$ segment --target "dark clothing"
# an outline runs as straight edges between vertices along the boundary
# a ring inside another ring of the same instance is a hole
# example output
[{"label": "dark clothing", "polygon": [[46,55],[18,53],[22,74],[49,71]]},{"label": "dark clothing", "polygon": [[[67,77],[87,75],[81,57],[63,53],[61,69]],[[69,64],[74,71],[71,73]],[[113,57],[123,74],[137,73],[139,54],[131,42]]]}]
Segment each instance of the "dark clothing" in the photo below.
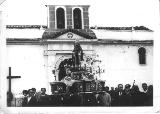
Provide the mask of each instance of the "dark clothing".
[{"label": "dark clothing", "polygon": [[148,91],[146,94],[147,94],[147,101],[145,103],[146,106],[153,106],[153,91],[151,92]]},{"label": "dark clothing", "polygon": [[122,106],[132,106],[132,97],[130,92],[128,93],[124,93],[123,96],[123,102]]},{"label": "dark clothing", "polygon": [[22,107],[26,107],[28,102],[27,99],[27,97],[24,97],[22,103]]},{"label": "dark clothing", "polygon": [[142,102],[142,106],[147,106],[147,100],[148,102],[147,93],[142,92],[142,97],[141,95]]},{"label": "dark clothing", "polygon": [[28,102],[27,105],[29,107],[33,107],[37,106],[37,100],[35,96],[34,96],[32,97],[31,98]]},{"label": "dark clothing", "polygon": [[122,94],[123,95],[118,95],[118,101],[117,99],[118,106],[124,106],[124,95]]},{"label": "dark clothing", "polygon": [[92,93],[84,93],[83,96],[83,106],[96,106],[97,104],[97,100],[94,94]]},{"label": "dark clothing", "polygon": [[70,101],[69,106],[81,106],[81,99],[82,101],[80,94],[79,96],[76,92],[75,94],[71,95],[69,99],[69,103]]},{"label": "dark clothing", "polygon": [[114,91],[115,90],[110,90],[110,93],[109,91],[111,98],[111,106],[117,106],[118,104],[118,92]]},{"label": "dark clothing", "polygon": [[62,95],[58,94],[53,94],[55,95],[50,95],[49,100],[49,105],[52,106],[63,106],[65,104],[63,103],[64,97]]},{"label": "dark clothing", "polygon": [[132,104],[133,102],[132,106],[143,106],[144,102],[143,104],[144,100],[143,102],[143,97],[142,92],[138,91],[137,92],[133,92],[132,95]]},{"label": "dark clothing", "polygon": [[148,102],[145,104],[148,106],[153,106],[153,94],[151,95],[146,96],[148,97]]},{"label": "dark clothing", "polygon": [[75,67],[76,65],[78,67],[80,65],[80,61],[84,60],[83,59],[83,51],[79,43],[80,42],[75,42],[74,47],[74,48],[72,56],[73,62]]},{"label": "dark clothing", "polygon": [[37,100],[35,96],[33,96],[33,98],[32,96],[28,102],[29,97],[24,97],[23,101],[22,102],[22,106],[25,107],[33,107],[37,106]]},{"label": "dark clothing", "polygon": [[116,98],[117,96],[116,100],[116,104],[117,102],[116,106],[124,106],[124,92],[123,91],[121,92],[116,92]]},{"label": "dark clothing", "polygon": [[[128,106],[129,105],[130,107],[130,97],[131,99],[130,95],[128,95],[123,91],[118,91],[120,92],[115,92],[115,99],[114,104],[115,102],[114,106]],[[128,102],[128,100],[129,100],[129,101]]]},{"label": "dark clothing", "polygon": [[49,97],[46,93],[45,95],[41,95],[39,99],[38,104],[40,106],[49,106]]},{"label": "dark clothing", "polygon": [[111,99],[113,97],[111,105],[114,106],[132,106],[132,96],[130,92],[129,93],[123,92],[125,91],[117,92],[113,92],[112,90],[111,95]]},{"label": "dark clothing", "polygon": [[63,103],[64,101],[64,106],[69,106],[70,104],[70,95],[71,94],[68,93],[64,94],[64,100]]}]

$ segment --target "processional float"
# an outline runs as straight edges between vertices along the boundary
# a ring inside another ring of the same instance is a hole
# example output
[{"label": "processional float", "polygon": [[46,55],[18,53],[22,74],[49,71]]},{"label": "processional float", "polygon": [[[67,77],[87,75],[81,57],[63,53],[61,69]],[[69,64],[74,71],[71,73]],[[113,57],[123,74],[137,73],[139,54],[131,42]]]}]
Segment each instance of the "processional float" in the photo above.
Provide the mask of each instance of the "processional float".
[{"label": "processional float", "polygon": [[80,44],[78,41],[75,41],[74,46],[74,50],[72,52],[72,59],[73,65],[67,65],[65,66],[66,72],[66,76],[60,81],[51,82],[50,84],[51,86],[51,91],[53,95],[59,95],[66,94],[71,91],[68,90],[71,90],[72,87],[72,92],[77,94],[82,94],[82,96],[88,96],[88,94],[91,94],[100,92],[104,91],[105,81],[101,80],[98,80],[94,73],[92,73],[92,67],[85,64],[82,65],[82,64],[84,60],[84,54]]}]

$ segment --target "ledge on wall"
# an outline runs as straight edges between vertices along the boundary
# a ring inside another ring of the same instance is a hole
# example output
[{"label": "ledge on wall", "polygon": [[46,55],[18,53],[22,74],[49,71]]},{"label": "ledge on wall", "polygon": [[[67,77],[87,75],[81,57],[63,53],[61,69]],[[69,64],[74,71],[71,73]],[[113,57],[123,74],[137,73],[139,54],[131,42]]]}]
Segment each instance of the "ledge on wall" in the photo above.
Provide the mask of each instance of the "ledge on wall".
[{"label": "ledge on wall", "polygon": [[148,28],[144,26],[140,26],[130,27],[100,27],[94,26],[96,27],[90,27],[90,29],[103,30],[120,30],[118,31],[125,30],[129,31],[140,30],[153,32],[153,30],[151,30]]},{"label": "ledge on wall", "polygon": [[[94,26],[96,27],[90,27],[90,29],[105,30],[131,30],[129,31],[137,30],[141,30],[152,31],[154,31],[144,26],[140,26],[128,27],[100,27]],[[6,28],[11,29],[29,29],[36,28],[34,29],[38,28],[37,29],[43,28],[45,29],[49,28],[45,25],[6,25]]]},{"label": "ledge on wall", "polygon": [[[24,39],[20,38],[22,39],[16,38],[7,38],[7,45],[43,45],[41,44],[46,45],[54,43],[72,43],[75,41],[73,40],[48,40],[47,39],[45,40],[40,38],[32,39],[26,39],[22,38]],[[152,46],[154,42],[152,41],[154,40],[131,40],[127,41],[123,40],[110,40],[98,39],[96,40],[92,40],[94,41],[90,40],[91,41],[86,40],[80,41],[81,43],[94,44],[98,44],[96,45],[100,44],[115,45],[142,45],[140,44],[145,45],[150,45]]]},{"label": "ledge on wall", "polygon": [[6,25],[6,28],[9,29],[41,29],[39,28],[47,29],[47,26],[45,25]]}]

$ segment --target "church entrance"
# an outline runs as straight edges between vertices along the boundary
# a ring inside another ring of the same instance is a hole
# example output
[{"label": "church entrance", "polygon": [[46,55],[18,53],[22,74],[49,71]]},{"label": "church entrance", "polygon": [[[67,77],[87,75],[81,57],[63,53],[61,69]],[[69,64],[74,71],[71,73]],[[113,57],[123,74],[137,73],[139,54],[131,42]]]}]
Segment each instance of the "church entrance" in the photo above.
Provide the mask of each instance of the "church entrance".
[{"label": "church entrance", "polygon": [[66,67],[69,66],[73,66],[73,62],[72,58],[68,58],[70,59],[65,59],[60,63],[59,68],[59,75],[58,73],[59,81],[61,81],[66,75]]}]

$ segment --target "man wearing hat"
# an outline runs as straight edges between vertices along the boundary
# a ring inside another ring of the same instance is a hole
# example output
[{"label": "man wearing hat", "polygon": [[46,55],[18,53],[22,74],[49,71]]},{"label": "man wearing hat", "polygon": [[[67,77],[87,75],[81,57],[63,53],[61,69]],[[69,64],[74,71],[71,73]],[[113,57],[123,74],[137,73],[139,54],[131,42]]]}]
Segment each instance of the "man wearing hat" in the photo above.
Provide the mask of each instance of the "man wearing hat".
[{"label": "man wearing hat", "polygon": [[146,83],[142,83],[142,87],[143,89],[142,94],[142,98],[143,106],[146,106],[148,104],[146,103],[148,100],[147,93],[148,89],[148,85]]},{"label": "man wearing hat", "polygon": [[37,106],[37,100],[35,96],[34,95],[35,92],[31,89],[29,89],[28,94],[27,103],[27,107],[32,107]]},{"label": "man wearing hat", "polygon": [[116,94],[117,92],[116,99],[115,98],[116,102],[115,106],[123,106],[124,104],[124,94],[123,85],[122,84],[118,84],[118,88]]},{"label": "man wearing hat", "polygon": [[126,84],[125,86],[124,93],[124,100],[123,98],[124,102],[123,100],[124,106],[132,106],[132,101],[131,90],[130,89],[131,85],[130,84]]}]

